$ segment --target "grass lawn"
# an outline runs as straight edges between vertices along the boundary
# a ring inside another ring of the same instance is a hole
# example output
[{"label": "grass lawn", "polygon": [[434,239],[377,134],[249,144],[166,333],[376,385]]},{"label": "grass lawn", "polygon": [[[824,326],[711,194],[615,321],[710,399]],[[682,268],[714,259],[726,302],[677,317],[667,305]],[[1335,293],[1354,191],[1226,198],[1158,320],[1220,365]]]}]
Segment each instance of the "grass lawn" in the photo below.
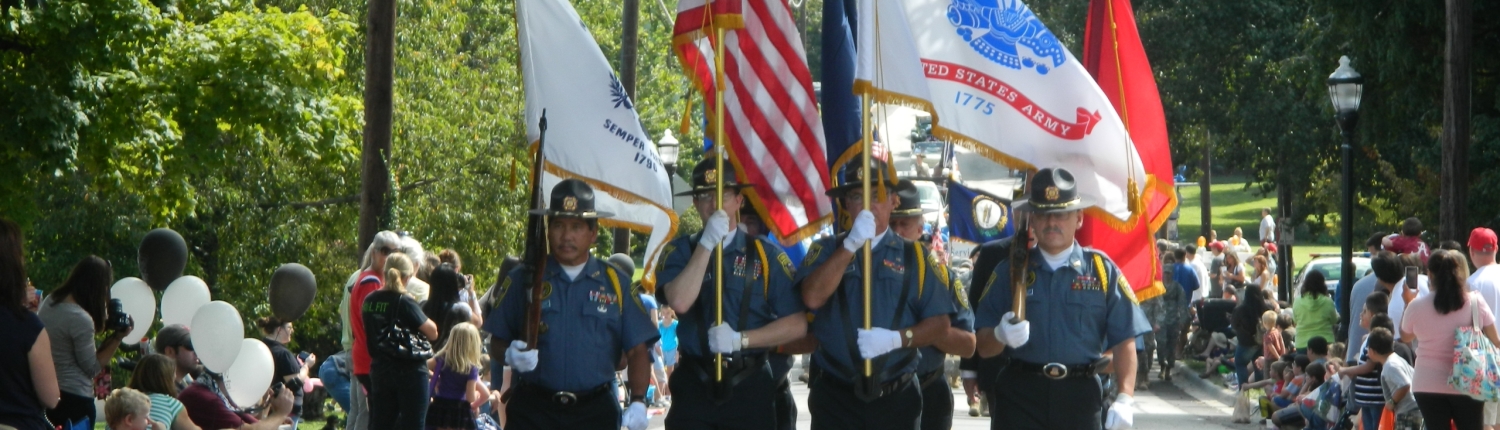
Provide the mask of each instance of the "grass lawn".
[{"label": "grass lawn", "polygon": [[[1215,177],[1215,183],[1211,185],[1213,226],[1221,240],[1227,240],[1232,234],[1235,227],[1241,228],[1245,237],[1252,242],[1257,242],[1261,208],[1275,208],[1276,200],[1274,194],[1262,196],[1257,195],[1257,189],[1245,187],[1243,178],[1230,176]],[[1193,243],[1198,236],[1202,224],[1200,187],[1195,185],[1178,187],[1181,193],[1179,219],[1179,231],[1182,243]],[[1341,249],[1335,245],[1298,244],[1293,247],[1293,261],[1298,268],[1310,260],[1313,253],[1336,255]]]}]

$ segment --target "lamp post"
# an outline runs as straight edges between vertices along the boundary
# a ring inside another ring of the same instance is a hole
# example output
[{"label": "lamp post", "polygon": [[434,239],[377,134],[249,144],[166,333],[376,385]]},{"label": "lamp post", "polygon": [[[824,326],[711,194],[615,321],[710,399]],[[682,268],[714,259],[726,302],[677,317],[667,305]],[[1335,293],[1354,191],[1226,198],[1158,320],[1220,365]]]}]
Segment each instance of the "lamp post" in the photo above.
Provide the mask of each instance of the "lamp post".
[{"label": "lamp post", "polygon": [[1340,312],[1340,329],[1337,338],[1345,338],[1350,322],[1349,305],[1348,300],[1354,279],[1354,267],[1352,262],[1353,218],[1352,146],[1351,141],[1357,121],[1363,86],[1363,77],[1349,65],[1350,59],[1345,55],[1339,59],[1340,66],[1328,77],[1327,84],[1330,97],[1343,140],[1341,148],[1343,197],[1340,228],[1342,235],[1341,241],[1342,253],[1341,273],[1338,290],[1341,303],[1336,304]]},{"label": "lamp post", "polygon": [[657,143],[657,148],[660,159],[668,174],[668,179],[670,184],[671,177],[676,173],[677,164],[679,155],[680,143],[673,135],[670,130],[666,130],[663,136]]}]

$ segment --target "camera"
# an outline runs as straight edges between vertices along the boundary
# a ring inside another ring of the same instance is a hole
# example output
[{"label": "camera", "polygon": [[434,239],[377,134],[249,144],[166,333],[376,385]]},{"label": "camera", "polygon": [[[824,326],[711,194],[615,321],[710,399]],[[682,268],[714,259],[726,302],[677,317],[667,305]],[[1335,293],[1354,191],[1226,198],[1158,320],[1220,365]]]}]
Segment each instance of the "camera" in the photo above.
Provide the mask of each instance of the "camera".
[{"label": "camera", "polygon": [[131,316],[124,311],[122,302],[118,299],[110,299],[105,325],[106,329],[113,331],[125,331],[131,329],[133,325],[133,320]]}]

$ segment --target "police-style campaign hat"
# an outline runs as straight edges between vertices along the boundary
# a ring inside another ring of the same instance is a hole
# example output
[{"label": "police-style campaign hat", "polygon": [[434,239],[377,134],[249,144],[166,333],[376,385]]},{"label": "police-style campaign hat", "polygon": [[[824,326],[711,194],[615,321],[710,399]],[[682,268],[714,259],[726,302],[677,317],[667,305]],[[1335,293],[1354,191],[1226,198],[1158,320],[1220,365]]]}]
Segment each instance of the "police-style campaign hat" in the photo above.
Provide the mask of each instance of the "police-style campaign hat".
[{"label": "police-style campaign hat", "polygon": [[565,179],[556,184],[551,191],[548,209],[534,209],[527,212],[531,214],[555,217],[563,217],[589,219],[609,218],[613,216],[611,212],[596,211],[594,191],[591,186],[578,179]]},{"label": "police-style campaign hat", "polygon": [[1036,213],[1045,213],[1075,211],[1088,207],[1083,198],[1079,195],[1074,177],[1070,172],[1061,168],[1045,168],[1038,171],[1026,186],[1027,192],[1025,200],[1019,200],[1014,203],[1014,210]]},{"label": "police-style campaign hat", "polygon": [[[693,195],[700,192],[714,192],[716,188],[716,182],[720,178],[716,169],[718,163],[711,158],[700,161],[694,168],[692,175],[692,188],[686,191],[675,194],[677,196],[684,196]],[[726,190],[747,188],[752,186],[751,184],[738,182],[735,169],[730,163],[724,162],[724,172],[722,172],[723,186]]]},{"label": "police-style campaign hat", "polygon": [[890,217],[894,218],[911,217],[921,216],[927,213],[937,212],[935,209],[924,209],[921,204],[920,199],[920,193],[912,180],[902,179],[895,187],[895,194],[899,198],[898,205],[892,212]]},{"label": "police-style campaign hat", "polygon": [[848,191],[860,189],[866,172],[872,172],[876,176],[871,177],[871,185],[873,189],[879,186],[878,182],[884,182],[886,187],[893,187],[897,186],[893,173],[889,170],[884,162],[871,158],[869,166],[862,168],[858,167],[860,161],[856,160],[845,165],[842,184],[830,189],[824,194],[831,197],[843,197]]}]

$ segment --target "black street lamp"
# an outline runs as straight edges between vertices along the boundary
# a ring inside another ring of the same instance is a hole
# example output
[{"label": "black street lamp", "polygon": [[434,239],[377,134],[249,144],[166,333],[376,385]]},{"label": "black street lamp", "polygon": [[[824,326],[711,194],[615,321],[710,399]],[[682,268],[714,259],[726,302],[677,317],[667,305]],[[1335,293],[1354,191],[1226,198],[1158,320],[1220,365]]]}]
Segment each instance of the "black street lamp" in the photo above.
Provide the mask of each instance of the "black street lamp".
[{"label": "black street lamp", "polygon": [[1345,340],[1350,322],[1350,306],[1348,300],[1354,279],[1354,268],[1352,260],[1353,226],[1352,136],[1358,119],[1358,111],[1361,99],[1364,80],[1362,76],[1349,65],[1350,59],[1345,55],[1339,59],[1340,66],[1328,77],[1327,85],[1331,101],[1336,113],[1336,117],[1343,139],[1341,148],[1343,201],[1340,227],[1342,234],[1342,267],[1338,290],[1341,303],[1336,304],[1340,312],[1340,329],[1336,336],[1341,340]]},{"label": "black street lamp", "polygon": [[680,143],[673,135],[670,130],[666,130],[663,137],[657,143],[658,154],[663,165],[667,171],[669,182],[676,171],[679,154]]}]

